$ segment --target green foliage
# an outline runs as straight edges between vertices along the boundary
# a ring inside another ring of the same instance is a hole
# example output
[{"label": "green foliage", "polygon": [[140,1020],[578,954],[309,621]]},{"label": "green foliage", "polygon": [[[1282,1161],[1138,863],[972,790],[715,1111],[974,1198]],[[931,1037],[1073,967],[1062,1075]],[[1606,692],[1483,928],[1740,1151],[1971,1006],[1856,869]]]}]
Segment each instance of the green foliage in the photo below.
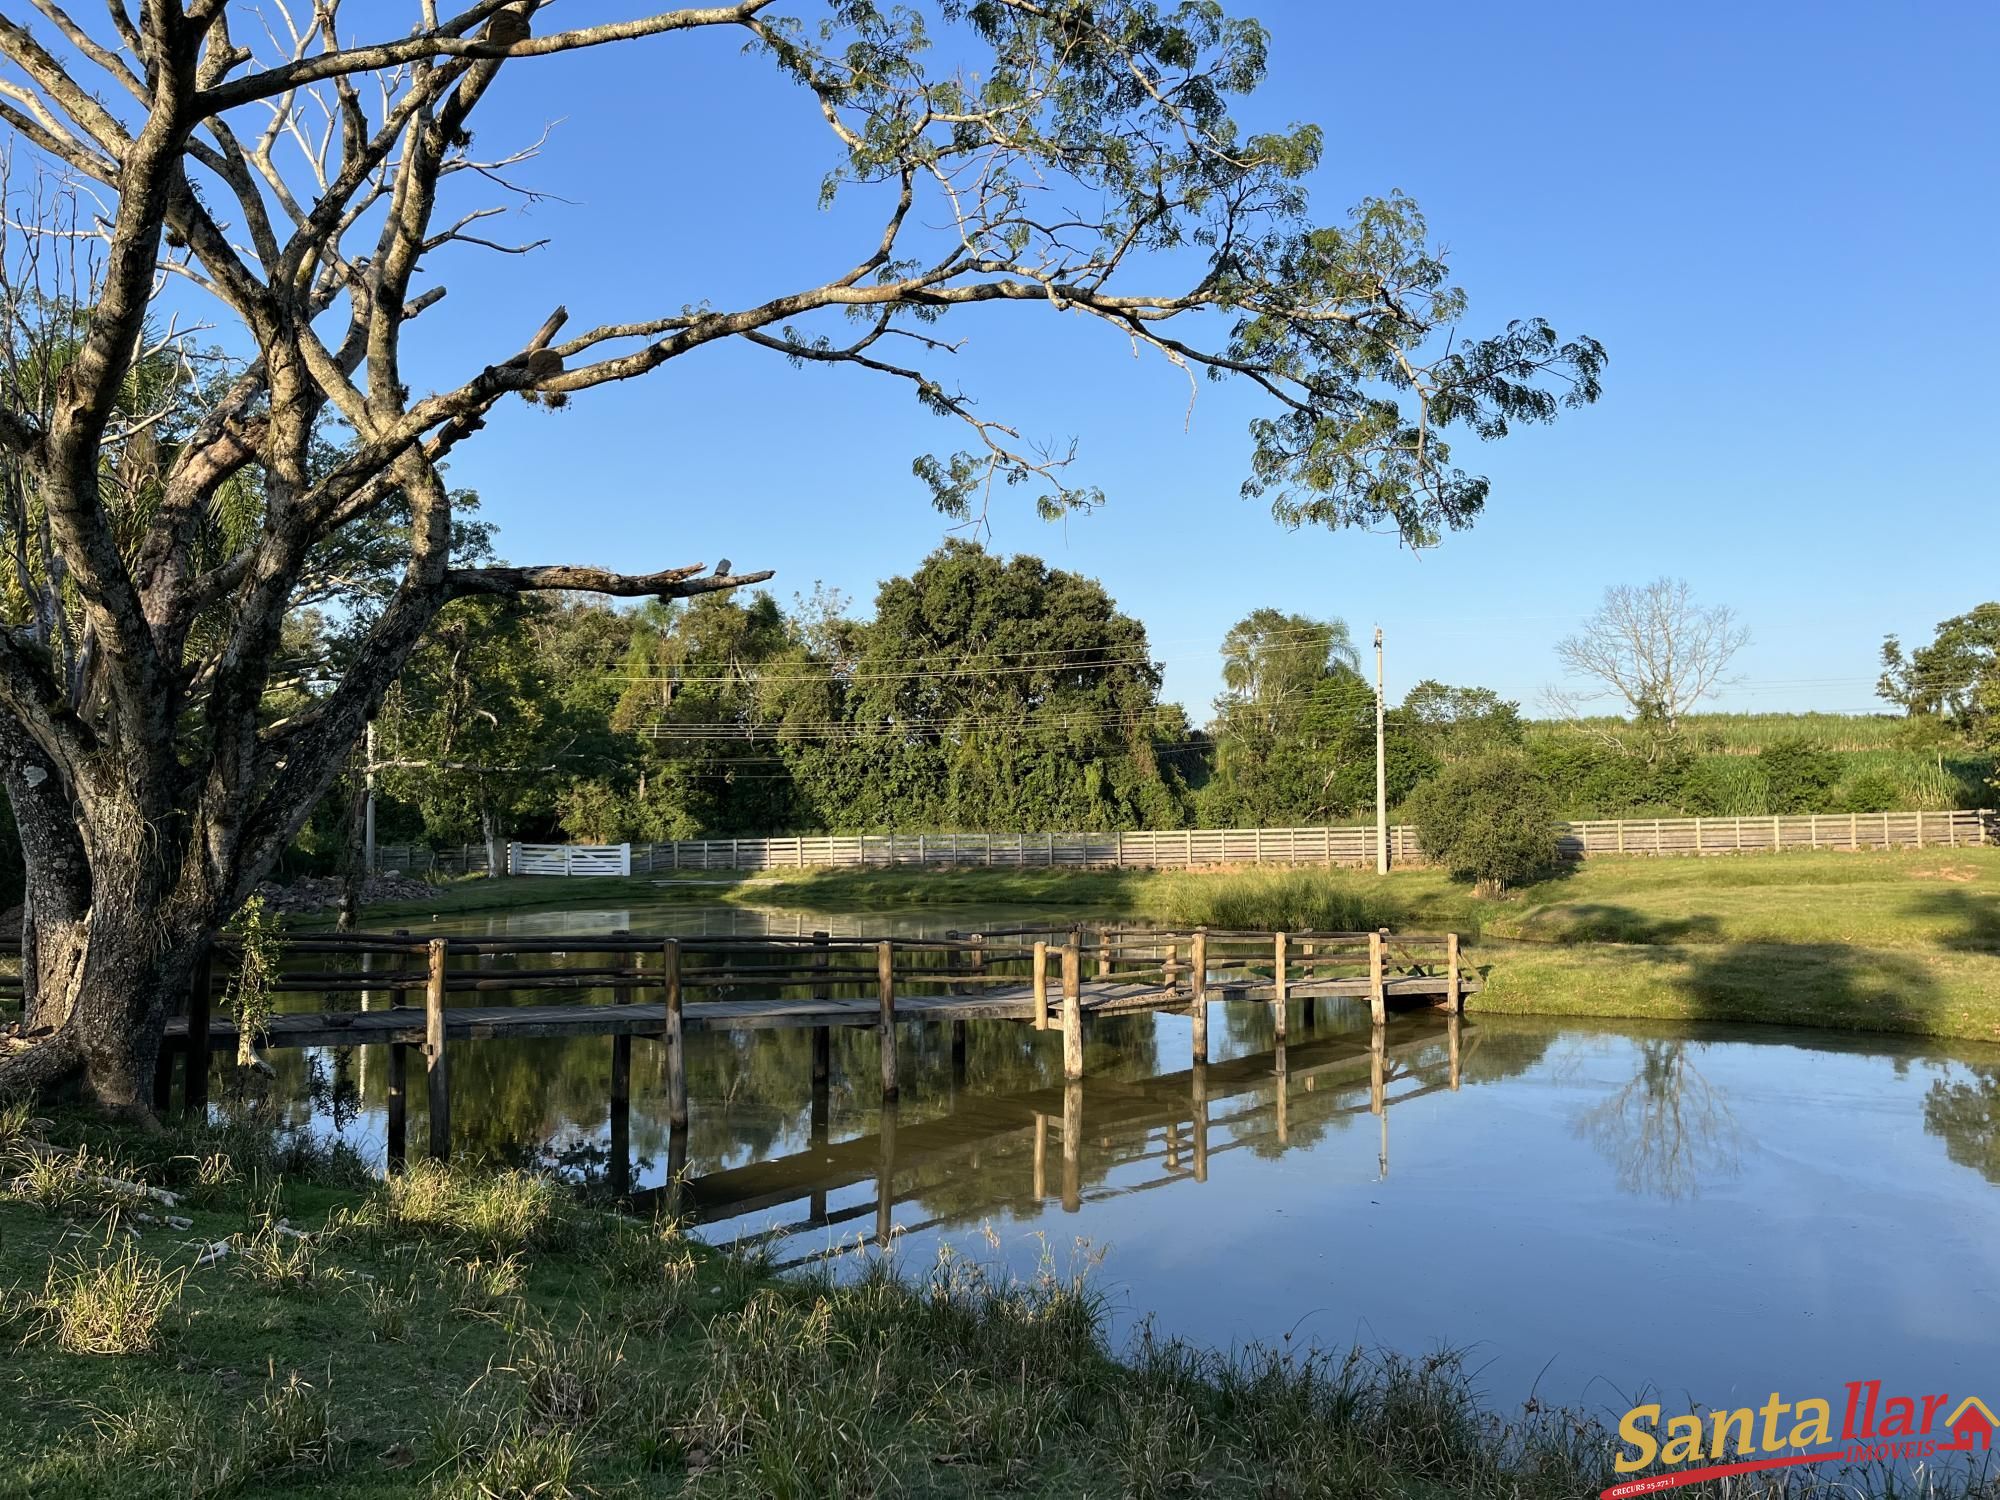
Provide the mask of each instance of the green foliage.
[{"label": "green foliage", "polygon": [[1557,806],[1528,757],[1517,752],[1498,751],[1448,767],[1419,791],[1409,804],[1424,852],[1456,878],[1503,888],[1524,883],[1554,868],[1558,856]]},{"label": "green foliage", "polygon": [[1885,637],[1878,695],[1902,708],[1911,718],[1936,717],[1979,743],[1991,743],[2000,729],[2000,603],[1989,602],[1938,624],[1932,642],[1905,655],[1897,636]]},{"label": "green foliage", "polygon": [[1846,812],[1881,812],[1894,810],[1901,800],[1900,789],[1895,779],[1884,770],[1871,770],[1864,772],[1842,785],[1834,803],[1834,810]]},{"label": "green foliage", "polygon": [[1802,739],[1777,741],[1761,751],[1757,759],[1765,781],[1764,810],[1778,815],[1817,812],[1828,805],[1830,792],[1839,778],[1840,764],[1832,754]]}]

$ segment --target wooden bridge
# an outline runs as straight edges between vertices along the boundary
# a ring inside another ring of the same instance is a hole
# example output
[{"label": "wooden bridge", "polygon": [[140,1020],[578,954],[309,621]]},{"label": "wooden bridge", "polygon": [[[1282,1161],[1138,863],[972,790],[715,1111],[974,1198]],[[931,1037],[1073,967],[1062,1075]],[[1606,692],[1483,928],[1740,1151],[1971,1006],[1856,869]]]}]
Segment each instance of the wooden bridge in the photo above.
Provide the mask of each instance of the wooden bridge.
[{"label": "wooden bridge", "polygon": [[[898,1097],[898,1023],[949,1022],[958,1058],[968,1021],[1011,1021],[1061,1031],[1066,1080],[1082,1077],[1084,1017],[1165,1010],[1193,1017],[1193,1061],[1206,1063],[1209,1002],[1242,1001],[1270,1004],[1282,1046],[1291,1004],[1365,1000],[1378,1027],[1392,1002],[1458,1006],[1480,981],[1462,967],[1457,934],[1104,929],[1019,929],[934,939],[829,937],[655,937],[622,933],[544,938],[415,938],[409,932],[305,935],[283,941],[284,960],[270,987],[279,993],[359,996],[359,1009],[287,1010],[266,1017],[253,1040],[257,1048],[388,1046],[388,1141],[392,1166],[404,1158],[407,1054],[418,1048],[425,1071],[431,1155],[446,1158],[450,1139],[449,1047],[453,1042],[608,1036],[614,1041],[610,1103],[615,1127],[628,1111],[632,1038],[648,1038],[664,1046],[670,1129],[686,1129],[687,1099],[683,1039],[690,1030],[813,1029],[815,1082],[827,1076],[833,1027],[871,1027],[878,1033],[882,1098]],[[185,1059],[182,1105],[197,1110],[207,1102],[209,1053],[239,1049],[236,1022],[213,1012],[216,978],[237,956],[225,941],[196,976],[185,1015],[170,1019],[155,1088],[156,1107],[169,1107],[175,1059]],[[616,1003],[466,1005],[462,996],[610,990]],[[399,1002],[420,992],[421,1006]]]}]

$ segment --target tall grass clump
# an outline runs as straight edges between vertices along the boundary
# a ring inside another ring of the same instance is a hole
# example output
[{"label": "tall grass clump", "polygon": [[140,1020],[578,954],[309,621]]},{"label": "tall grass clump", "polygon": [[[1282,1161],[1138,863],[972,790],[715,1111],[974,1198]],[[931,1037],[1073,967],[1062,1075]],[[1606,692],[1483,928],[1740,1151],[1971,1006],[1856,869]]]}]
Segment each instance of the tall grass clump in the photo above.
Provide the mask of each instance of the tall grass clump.
[{"label": "tall grass clump", "polygon": [[403,1172],[376,1184],[367,1200],[348,1217],[346,1228],[389,1235],[411,1235],[470,1246],[497,1258],[520,1252],[573,1248],[594,1237],[591,1221],[567,1187],[550,1176],[515,1169],[477,1172],[429,1162],[415,1162]]},{"label": "tall grass clump", "polygon": [[115,1251],[87,1261],[79,1252],[50,1266],[42,1298],[41,1336],[64,1351],[75,1354],[116,1356],[146,1353],[159,1347],[167,1318],[179,1301],[186,1279],[186,1270],[171,1270],[127,1241]]}]

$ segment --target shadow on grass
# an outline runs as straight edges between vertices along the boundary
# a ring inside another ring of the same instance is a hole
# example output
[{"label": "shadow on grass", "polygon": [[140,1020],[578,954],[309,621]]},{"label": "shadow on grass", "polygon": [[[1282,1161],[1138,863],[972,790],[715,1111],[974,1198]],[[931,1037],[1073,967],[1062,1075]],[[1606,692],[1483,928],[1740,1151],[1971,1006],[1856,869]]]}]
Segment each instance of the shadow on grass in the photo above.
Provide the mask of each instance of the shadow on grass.
[{"label": "shadow on grass", "polygon": [[[1560,923],[1560,929],[1549,936],[1555,941],[1567,943],[1605,942],[1635,944],[1712,943],[1719,938],[1722,926],[1716,917],[1705,914],[1663,918],[1611,903],[1584,903],[1567,906],[1549,916],[1552,923]],[[1525,928],[1522,936],[1532,939],[1542,936],[1532,921]]]},{"label": "shadow on grass", "polygon": [[2000,895],[1957,889],[1928,891],[1911,904],[1910,911],[1915,914],[1941,918],[1961,923],[1961,929],[1938,940],[1946,947],[1963,952],[2000,952]]}]

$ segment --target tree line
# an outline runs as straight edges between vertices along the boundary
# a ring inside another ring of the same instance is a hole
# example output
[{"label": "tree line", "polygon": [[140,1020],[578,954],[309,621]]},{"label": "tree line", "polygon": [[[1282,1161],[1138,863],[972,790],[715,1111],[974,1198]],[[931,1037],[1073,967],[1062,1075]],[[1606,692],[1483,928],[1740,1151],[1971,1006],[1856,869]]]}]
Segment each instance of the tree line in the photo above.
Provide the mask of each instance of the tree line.
[{"label": "tree line", "polygon": [[[463,845],[501,836],[611,842],[790,832],[1100,829],[1307,825],[1368,819],[1375,804],[1375,693],[1347,624],[1269,608],[1251,610],[1219,642],[1223,690],[1202,723],[1162,697],[1144,625],[1121,610],[1100,582],[1024,554],[1003,558],[968,540],[949,540],[911,573],[883,581],[865,618],[842,595],[819,588],[785,606],[761,589],[619,610],[575,596],[464,602],[447,609],[385,700],[371,745],[384,841]],[[1803,737],[1778,738],[1752,756],[1721,755],[1694,708],[1701,694],[1648,686],[1672,711],[1650,716],[1641,708],[1611,721],[1534,722],[1492,689],[1424,680],[1384,708],[1385,781],[1397,817],[1446,768],[1508,755],[1562,817],[1887,809],[1901,789]],[[1899,680],[1933,685],[1936,705],[1907,702],[1906,741],[1970,752],[1993,743],[1995,721],[1976,707],[1993,686],[1992,654],[1963,649],[1963,622],[1946,622],[1940,637],[1983,686],[1949,689],[1932,647]],[[365,759],[316,816],[299,850],[306,862],[337,862]]]}]

